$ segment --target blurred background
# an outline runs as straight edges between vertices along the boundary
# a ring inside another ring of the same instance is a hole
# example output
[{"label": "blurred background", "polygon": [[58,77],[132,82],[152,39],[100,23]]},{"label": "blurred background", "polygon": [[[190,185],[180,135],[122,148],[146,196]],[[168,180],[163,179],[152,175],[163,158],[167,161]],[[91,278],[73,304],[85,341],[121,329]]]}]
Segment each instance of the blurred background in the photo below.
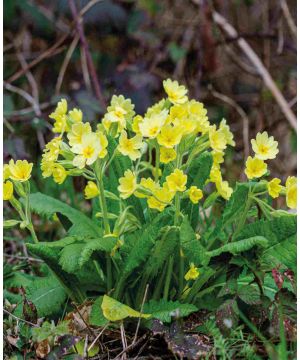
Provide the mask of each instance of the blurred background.
[{"label": "blurred background", "polygon": [[[227,169],[225,178],[232,180],[241,178],[244,160],[248,156],[250,140],[258,132],[267,131],[279,141],[280,153],[277,160],[269,162],[273,175],[283,179],[296,173],[296,140],[295,125],[296,101],[296,0],[215,0],[79,0],[4,0],[4,162],[11,157],[39,161],[44,144],[52,138],[50,114],[61,97],[67,98],[71,106],[78,106],[83,110],[86,120],[99,123],[112,94],[123,94],[135,103],[137,113],[143,114],[146,108],[164,96],[162,81],[167,78],[175,79],[188,87],[190,97],[205,103],[211,123],[218,123],[225,116],[234,134],[237,145],[235,150],[229,150],[226,162]],[[253,49],[257,56],[253,63]],[[50,187],[57,187],[51,179]]]}]

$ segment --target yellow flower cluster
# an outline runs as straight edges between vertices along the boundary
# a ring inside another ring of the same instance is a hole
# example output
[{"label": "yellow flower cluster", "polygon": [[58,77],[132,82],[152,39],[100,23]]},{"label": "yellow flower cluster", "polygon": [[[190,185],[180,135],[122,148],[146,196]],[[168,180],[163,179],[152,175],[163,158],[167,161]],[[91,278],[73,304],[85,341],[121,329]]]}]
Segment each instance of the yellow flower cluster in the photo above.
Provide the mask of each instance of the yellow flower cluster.
[{"label": "yellow flower cluster", "polygon": [[[278,148],[278,142],[274,140],[273,136],[269,137],[266,131],[265,132],[257,134],[256,138],[251,140],[252,148],[253,152],[255,153],[254,157],[249,156],[246,162],[246,166],[245,173],[249,180],[260,178],[267,174],[268,169],[267,168],[266,160],[275,159],[279,151]],[[273,178],[272,180],[267,183],[267,190],[269,194],[272,198],[276,198],[282,193],[286,193],[286,200],[288,208],[295,209],[297,206],[297,182],[296,177],[288,177],[285,187],[281,185],[281,180],[277,178]]]},{"label": "yellow flower cluster", "polygon": [[[118,190],[122,199],[126,199],[133,195],[141,198],[145,198],[149,207],[160,211],[177,200],[176,193],[181,199],[189,198],[192,204],[197,204],[203,197],[203,189],[187,185],[189,165],[198,155],[207,150],[211,152],[213,163],[208,181],[214,183],[218,194],[228,201],[233,191],[228,182],[223,179],[221,168],[227,146],[235,146],[233,135],[225,119],[222,119],[219,125],[209,123],[207,111],[202,103],[188,98],[185,86],[168,78],[163,84],[167,97],[150,107],[144,115],[136,115],[131,99],[127,99],[122,95],[114,95],[101,122],[94,132],[90,123],[83,121],[82,110],[75,108],[69,111],[66,99],[59,101],[55,110],[49,117],[55,121],[53,131],[59,134],[46,145],[42,158],[41,169],[44,177],[52,176],[55,182],[62,184],[68,176],[84,175],[89,181],[84,191],[85,199],[92,199],[100,194],[93,174],[97,165],[105,170],[113,159],[108,157],[108,141],[113,141],[111,157],[122,155],[134,162],[119,179]],[[255,155],[247,159],[245,172],[249,180],[257,179],[267,174],[266,160],[275,158],[278,152],[278,143],[264,131],[251,141]],[[273,179],[267,185],[269,194],[274,198],[285,192],[288,198],[287,202],[290,207],[295,205],[296,184],[291,177],[284,189],[279,179]],[[139,174],[147,170],[153,177],[144,177]],[[141,161],[144,153],[149,161]],[[169,170],[164,176],[165,168]]]},{"label": "yellow flower cluster", "polygon": [[33,164],[28,162],[27,160],[18,160],[15,162],[12,158],[8,164],[4,164],[3,171],[3,200],[11,200],[13,197],[14,187],[13,182],[18,182],[22,183],[27,181],[30,179],[32,170]]}]

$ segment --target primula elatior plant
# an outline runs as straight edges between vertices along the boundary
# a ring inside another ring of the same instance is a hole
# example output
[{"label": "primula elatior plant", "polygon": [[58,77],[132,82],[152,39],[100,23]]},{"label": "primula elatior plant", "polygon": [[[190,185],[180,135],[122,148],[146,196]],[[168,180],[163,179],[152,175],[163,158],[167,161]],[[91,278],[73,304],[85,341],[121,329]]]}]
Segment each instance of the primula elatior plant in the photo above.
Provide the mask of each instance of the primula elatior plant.
[{"label": "primula elatior plant", "polygon": [[[296,209],[297,179],[289,176],[283,185],[279,179],[270,177],[267,161],[275,159],[278,152],[278,143],[264,131],[251,140],[253,155],[246,160],[245,171],[248,180],[230,186],[221,168],[227,147],[236,145],[225,118],[217,125],[210,123],[204,105],[196,100],[189,100],[184,86],[168,79],[163,84],[167,97],[150,107],[144,115],[137,115],[130,99],[114,95],[102,120],[95,126],[84,119],[82,111],[75,108],[69,111],[66,99],[60,100],[50,118],[54,120],[53,130],[55,137],[46,145],[42,156],[41,167],[43,178],[50,177],[60,185],[69,177],[83,177],[87,180],[83,195],[92,202],[92,216],[44,194],[30,192],[30,178],[33,165],[24,160],[11,160],[4,167],[4,199],[10,202],[20,216],[20,220],[5,220],[5,227],[19,226],[30,231],[31,239],[26,245],[29,253],[43,260],[48,266],[41,277],[23,283],[28,298],[34,303],[40,316],[49,316],[63,311],[67,297],[79,304],[88,299],[95,299],[90,321],[96,325],[102,325],[109,321],[118,321],[130,317],[142,317],[145,322],[157,318],[168,323],[174,310],[182,317],[200,309],[227,312],[232,319],[221,324],[230,329],[240,306],[259,304],[264,298],[273,301],[277,290],[271,273],[274,268],[296,272],[296,222],[294,213],[286,210],[274,210],[271,200],[285,195],[288,209]],[[31,212],[59,221],[67,235],[59,240],[39,242],[32,221]],[[49,289],[53,289],[53,297],[43,296]]]}]

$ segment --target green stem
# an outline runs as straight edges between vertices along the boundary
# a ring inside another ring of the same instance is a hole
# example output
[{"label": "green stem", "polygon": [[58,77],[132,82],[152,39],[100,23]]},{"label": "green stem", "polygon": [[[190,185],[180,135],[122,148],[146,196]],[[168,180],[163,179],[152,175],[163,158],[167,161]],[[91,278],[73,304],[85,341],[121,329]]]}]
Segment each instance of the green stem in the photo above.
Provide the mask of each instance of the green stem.
[{"label": "green stem", "polygon": [[183,290],[184,276],[184,256],[183,256],[181,247],[180,246],[179,253],[179,296],[181,296]]},{"label": "green stem", "polygon": [[166,300],[168,300],[169,295],[169,291],[171,280],[173,268],[174,258],[172,257],[170,257],[168,261],[167,272],[166,276],[166,280],[164,288],[163,297]]},{"label": "green stem", "polygon": [[[97,186],[99,190],[99,201],[103,216],[104,232],[105,235],[110,234],[110,227],[108,218],[108,214],[106,201],[104,193],[104,187],[102,177],[102,172],[100,160],[97,160],[95,167],[95,174],[96,178]],[[110,255],[111,254],[107,254],[106,257],[107,282],[107,291],[111,291],[110,290],[112,286],[112,267]]]},{"label": "green stem", "polygon": [[248,196],[244,210],[238,224],[236,229],[232,237],[232,241],[234,241],[235,240],[237,236],[240,232],[246,221],[248,212],[252,204],[252,197],[248,195]]},{"label": "green stem", "polygon": [[163,272],[159,278],[157,285],[156,284],[155,289],[152,298],[155,300],[159,300],[161,296],[162,286],[163,286],[163,282],[165,278],[166,270],[166,266],[163,271]]},{"label": "green stem", "polygon": [[155,146],[156,151],[155,154],[155,182],[158,182],[159,174],[159,165],[160,151],[158,143],[156,143]]},{"label": "green stem", "polygon": [[27,228],[29,231],[31,235],[34,242],[34,243],[38,243],[39,241],[35,232],[32,222],[30,222],[30,223],[27,227]]}]

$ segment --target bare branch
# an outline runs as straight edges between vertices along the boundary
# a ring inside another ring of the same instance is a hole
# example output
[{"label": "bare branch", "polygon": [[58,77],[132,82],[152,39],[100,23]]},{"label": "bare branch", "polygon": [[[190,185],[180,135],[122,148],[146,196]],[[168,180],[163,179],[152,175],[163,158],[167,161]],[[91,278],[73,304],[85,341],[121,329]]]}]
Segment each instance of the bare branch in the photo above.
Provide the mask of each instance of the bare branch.
[{"label": "bare branch", "polygon": [[[271,92],[286,118],[292,127],[296,131],[297,129],[297,123],[295,114],[291,110],[286,100],[278,88],[276,84],[265,67],[262,62],[257,55],[249,45],[243,38],[237,39],[237,43],[242,50],[257,70],[259,75],[261,76],[266,86]],[[236,38],[238,35],[237,31],[233,28],[231,24],[221,15],[217,12],[213,10],[212,16],[215,23],[226,33],[231,37]]]},{"label": "bare branch", "polygon": [[76,23],[77,30],[80,38],[80,40],[84,49],[87,62],[91,76],[95,92],[98,99],[103,109],[104,108],[106,107],[105,101],[101,90],[96,71],[89,48],[84,32],[82,24],[79,19],[78,13],[76,7],[74,0],[68,0],[69,6],[70,7],[73,18]]},{"label": "bare branch", "polygon": [[297,38],[297,28],[295,24],[291,14],[288,6],[286,2],[286,0],[280,0],[280,4],[282,11],[287,23],[291,33],[296,40]]}]

